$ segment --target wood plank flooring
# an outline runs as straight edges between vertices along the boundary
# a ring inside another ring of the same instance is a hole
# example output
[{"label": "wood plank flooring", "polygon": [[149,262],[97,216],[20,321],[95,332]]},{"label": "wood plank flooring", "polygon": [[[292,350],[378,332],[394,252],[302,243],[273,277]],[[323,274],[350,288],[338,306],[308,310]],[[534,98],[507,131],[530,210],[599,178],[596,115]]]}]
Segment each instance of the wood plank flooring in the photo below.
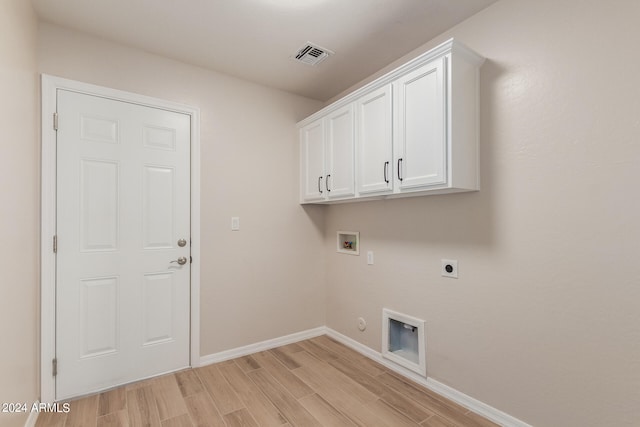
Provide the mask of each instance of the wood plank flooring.
[{"label": "wood plank flooring", "polygon": [[154,378],[72,401],[70,413],[40,413],[36,427],[103,427],[112,426],[203,427],[270,426],[282,427],[305,426],[335,426],[394,427],[398,426],[447,427],[459,426],[492,427],[497,425],[476,414],[402,377],[326,336],[312,339],[224,362]]}]

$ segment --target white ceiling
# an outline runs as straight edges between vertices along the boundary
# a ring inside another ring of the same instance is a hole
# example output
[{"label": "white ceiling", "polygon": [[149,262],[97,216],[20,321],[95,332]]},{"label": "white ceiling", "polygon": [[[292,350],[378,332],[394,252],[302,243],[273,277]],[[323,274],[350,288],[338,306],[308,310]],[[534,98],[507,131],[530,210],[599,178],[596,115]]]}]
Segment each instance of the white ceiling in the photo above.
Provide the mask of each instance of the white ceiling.
[{"label": "white ceiling", "polygon": [[[334,96],[489,5],[497,0],[31,0],[39,17],[43,20],[192,64],[233,75],[250,81],[324,101]],[[292,61],[291,57],[307,41],[336,52],[316,67]]]}]

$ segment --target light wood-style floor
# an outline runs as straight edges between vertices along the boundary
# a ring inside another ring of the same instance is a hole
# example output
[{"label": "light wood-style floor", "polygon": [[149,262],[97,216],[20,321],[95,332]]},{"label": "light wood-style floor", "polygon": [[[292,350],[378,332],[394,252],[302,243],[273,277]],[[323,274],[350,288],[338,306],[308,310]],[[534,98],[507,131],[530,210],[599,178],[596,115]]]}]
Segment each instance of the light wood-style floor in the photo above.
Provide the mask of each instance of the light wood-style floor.
[{"label": "light wood-style floor", "polygon": [[71,410],[68,414],[58,413],[41,413],[35,426],[81,427],[128,426],[190,427],[195,426],[277,426],[281,427],[298,426],[410,426],[437,427],[454,426],[495,427],[495,424],[432,392],[401,377],[389,370],[326,336],[322,336],[308,340],[228,361],[147,380],[70,402]]}]

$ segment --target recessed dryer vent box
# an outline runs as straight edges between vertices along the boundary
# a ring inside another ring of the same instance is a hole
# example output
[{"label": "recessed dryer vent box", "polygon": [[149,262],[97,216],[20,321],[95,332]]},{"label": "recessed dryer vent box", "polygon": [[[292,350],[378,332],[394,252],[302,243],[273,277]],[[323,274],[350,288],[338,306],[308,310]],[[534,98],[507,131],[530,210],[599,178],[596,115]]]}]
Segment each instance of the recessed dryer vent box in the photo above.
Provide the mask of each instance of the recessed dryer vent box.
[{"label": "recessed dryer vent box", "polygon": [[383,308],[383,310],[382,356],[406,368],[426,377],[425,332],[425,321],[417,318]]}]

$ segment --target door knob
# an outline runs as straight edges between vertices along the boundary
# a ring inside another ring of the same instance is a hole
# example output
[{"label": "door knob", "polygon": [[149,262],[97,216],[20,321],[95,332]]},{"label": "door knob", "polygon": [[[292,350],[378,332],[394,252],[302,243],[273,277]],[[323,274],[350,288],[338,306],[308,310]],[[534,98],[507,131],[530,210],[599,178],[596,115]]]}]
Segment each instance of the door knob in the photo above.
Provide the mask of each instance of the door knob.
[{"label": "door knob", "polygon": [[187,258],[185,257],[181,257],[176,260],[173,260],[169,262],[172,263],[176,263],[180,265],[183,265],[187,263]]}]

